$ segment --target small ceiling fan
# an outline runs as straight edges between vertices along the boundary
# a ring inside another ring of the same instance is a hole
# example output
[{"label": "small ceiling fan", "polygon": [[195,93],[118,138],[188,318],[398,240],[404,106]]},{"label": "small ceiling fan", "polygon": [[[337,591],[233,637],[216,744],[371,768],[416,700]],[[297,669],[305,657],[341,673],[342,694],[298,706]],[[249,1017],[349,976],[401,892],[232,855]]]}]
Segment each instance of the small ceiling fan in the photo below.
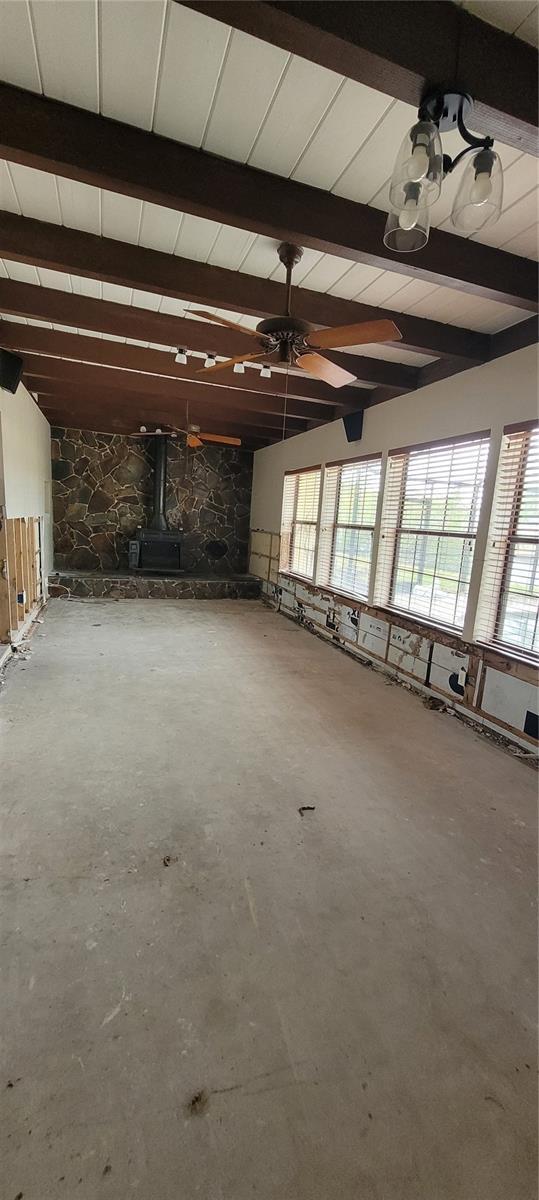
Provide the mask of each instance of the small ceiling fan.
[{"label": "small ceiling fan", "polygon": [[334,349],[357,345],[400,340],[402,334],[392,320],[375,320],[334,328],[314,329],[311,324],[291,315],[292,281],[292,270],[301,258],[304,250],[290,243],[282,243],[278,248],[279,259],[286,268],[286,286],[287,290],[286,311],[284,316],[264,319],[252,330],[235,322],[200,311],[192,310],[191,315],[233,329],[256,339],[262,348],[259,353],[239,356],[203,368],[198,373],[205,374],[231,368],[236,364],[263,358],[267,360],[277,355],[279,363],[297,366],[336,389],[356,381],[356,376],[316,352],[321,349]]},{"label": "small ceiling fan", "polygon": [[187,429],[179,428],[164,424],[153,427],[142,425],[131,436],[139,438],[166,436],[173,438],[184,435],[186,439],[186,445],[190,448],[199,448],[205,443],[220,444],[239,447],[242,443],[240,438],[203,432],[198,425],[187,422]]}]

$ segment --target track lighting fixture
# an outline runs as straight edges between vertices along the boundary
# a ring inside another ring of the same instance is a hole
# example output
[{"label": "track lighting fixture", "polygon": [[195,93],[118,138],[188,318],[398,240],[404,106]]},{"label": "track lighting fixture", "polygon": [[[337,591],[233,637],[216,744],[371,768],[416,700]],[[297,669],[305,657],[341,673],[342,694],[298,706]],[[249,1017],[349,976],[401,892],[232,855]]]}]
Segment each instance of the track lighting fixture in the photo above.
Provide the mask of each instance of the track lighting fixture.
[{"label": "track lighting fixture", "polygon": [[179,348],[175,356],[175,363],[182,365],[187,365],[187,353],[185,349]]},{"label": "track lighting fixture", "polygon": [[146,433],[147,432],[147,428],[145,425],[141,425],[140,428],[139,432],[142,434]]},{"label": "track lighting fixture", "polygon": [[237,374],[245,374],[245,366],[243,362],[236,362],[233,368],[233,372]]},{"label": "track lighting fixture", "polygon": [[215,355],[211,353],[207,353],[204,364],[204,368],[214,367],[216,364],[216,359]]},{"label": "track lighting fixture", "polygon": [[268,365],[264,365],[261,369],[260,374],[261,378],[267,379],[271,379],[271,369]]},{"label": "track lighting fixture", "polygon": [[[399,254],[420,250],[428,241],[430,221],[429,209],[439,197],[443,181],[466,155],[472,155],[467,164],[454,202],[451,217],[454,227],[461,232],[471,234],[496,221],[500,215],[503,197],[503,179],[501,163],[490,137],[480,138],[468,131],[467,126],[473,107],[472,99],[467,94],[434,92],[426,97],[419,108],[417,121],[403,140],[395,163],[389,191],[390,207],[384,234],[384,243]],[[457,129],[467,145],[453,158],[442,152],[441,133]]]}]

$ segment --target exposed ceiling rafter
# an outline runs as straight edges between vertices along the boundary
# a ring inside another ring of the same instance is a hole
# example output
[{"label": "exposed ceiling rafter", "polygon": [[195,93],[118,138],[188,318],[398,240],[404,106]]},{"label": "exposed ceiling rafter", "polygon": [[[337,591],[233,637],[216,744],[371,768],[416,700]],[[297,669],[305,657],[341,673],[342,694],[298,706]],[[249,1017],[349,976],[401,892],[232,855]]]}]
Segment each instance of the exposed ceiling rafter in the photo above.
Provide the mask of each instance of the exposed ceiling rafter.
[{"label": "exposed ceiling rafter", "polygon": [[[433,229],[427,248],[412,262],[387,248],[382,241],[386,215],[378,209],[172,141],[130,126],[0,83],[1,116],[0,157],[156,204],[338,256],[492,300],[535,311],[537,292],[535,264],[512,254]],[[323,9],[342,8],[335,4],[314,6]],[[252,0],[239,8],[260,7]]]}]

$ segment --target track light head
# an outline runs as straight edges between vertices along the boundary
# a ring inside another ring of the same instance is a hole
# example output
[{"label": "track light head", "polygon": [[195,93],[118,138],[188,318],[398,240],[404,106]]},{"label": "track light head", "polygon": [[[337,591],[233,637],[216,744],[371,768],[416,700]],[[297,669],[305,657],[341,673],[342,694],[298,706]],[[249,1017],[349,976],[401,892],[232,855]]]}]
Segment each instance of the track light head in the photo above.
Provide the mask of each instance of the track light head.
[{"label": "track light head", "polygon": [[182,365],[186,365],[188,360],[187,353],[185,349],[179,348],[175,356],[175,363]]},{"label": "track light head", "polygon": [[205,358],[204,367],[207,368],[212,367],[216,365],[216,359],[215,355],[211,353],[207,353]]},{"label": "track light head", "polygon": [[233,371],[236,374],[245,374],[245,366],[243,362],[238,362],[234,364]]}]

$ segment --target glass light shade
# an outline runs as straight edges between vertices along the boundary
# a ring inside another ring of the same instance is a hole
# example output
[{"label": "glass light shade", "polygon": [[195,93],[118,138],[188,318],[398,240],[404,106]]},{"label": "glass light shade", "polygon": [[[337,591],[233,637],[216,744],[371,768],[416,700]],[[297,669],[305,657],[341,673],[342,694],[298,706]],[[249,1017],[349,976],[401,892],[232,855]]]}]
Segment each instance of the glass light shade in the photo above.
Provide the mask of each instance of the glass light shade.
[{"label": "glass light shade", "polygon": [[402,211],[392,209],[388,215],[383,240],[385,245],[390,249],[399,253],[410,253],[421,249],[427,244],[429,235],[430,225],[429,209],[425,206],[419,207],[415,198],[411,197]]},{"label": "glass light shade", "polygon": [[500,214],[503,201],[503,173],[500,159],[496,152],[489,148],[483,148],[471,156],[466,165],[453,205],[451,217],[452,223],[459,232],[470,234],[478,231],[495,222]]},{"label": "glass light shade", "polygon": [[420,203],[422,207],[429,206],[437,200],[440,194],[443,175],[443,158],[441,141],[438,128],[433,122],[422,120],[417,122],[405,136],[401,145],[395,164],[391,181],[389,197],[391,205],[398,210],[403,209],[406,203],[407,184],[416,183],[420,186]]}]

